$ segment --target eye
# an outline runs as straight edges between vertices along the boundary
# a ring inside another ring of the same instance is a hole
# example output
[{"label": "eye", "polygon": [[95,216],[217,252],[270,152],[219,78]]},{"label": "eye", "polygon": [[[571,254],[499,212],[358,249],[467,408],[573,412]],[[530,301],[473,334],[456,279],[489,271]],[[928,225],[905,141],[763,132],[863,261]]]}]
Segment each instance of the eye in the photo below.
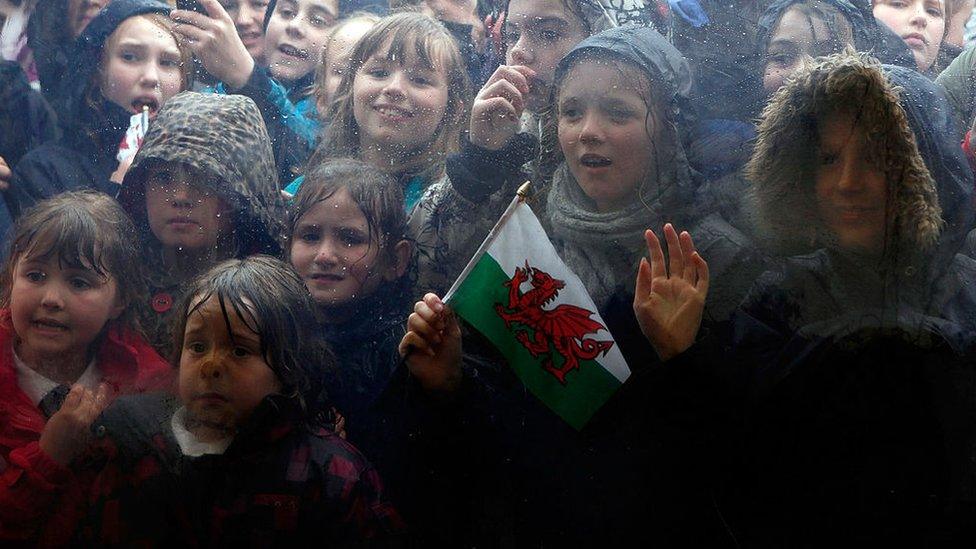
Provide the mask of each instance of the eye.
[{"label": "eye", "polygon": [[943,16],[942,11],[937,8],[931,7],[933,8],[927,8],[927,13],[931,16],[935,18],[940,18]]},{"label": "eye", "polygon": [[839,154],[835,153],[822,153],[819,158],[819,164],[824,166],[828,166],[833,165],[837,163],[839,159]]},{"label": "eye", "polygon": [[241,358],[249,356],[251,352],[248,348],[240,346],[236,346],[233,350],[234,357]]},{"label": "eye", "polygon": [[544,41],[551,42],[558,40],[562,36],[558,32],[550,30],[542,30],[538,33],[540,38]]},{"label": "eye", "polygon": [[366,74],[374,78],[384,78],[389,77],[390,71],[385,68],[378,67],[374,67],[366,70]]},{"label": "eye", "polygon": [[609,113],[610,118],[615,122],[625,122],[630,120],[633,116],[633,112],[625,109],[611,109]]},{"label": "eye", "polygon": [[293,9],[289,8],[283,8],[279,10],[280,15],[284,18],[289,19],[293,18],[295,16],[295,12]]},{"label": "eye", "polygon": [[78,290],[84,290],[92,288],[93,284],[88,280],[82,277],[74,277],[70,279],[70,283],[72,288]]},{"label": "eye", "polygon": [[575,120],[581,117],[582,113],[577,107],[569,106],[560,109],[559,114],[560,117],[570,120]]},{"label": "eye", "polygon": [[197,354],[205,352],[205,345],[201,342],[195,341],[187,343],[186,348],[192,352]]},{"label": "eye", "polygon": [[129,62],[133,62],[138,61],[139,57],[136,53],[129,51],[121,51],[119,57],[124,61]]},{"label": "eye", "polygon": [[318,232],[312,231],[308,231],[300,235],[300,240],[307,242],[316,242],[320,240],[320,236]]},{"label": "eye", "polygon": [[432,85],[432,80],[427,77],[418,75],[411,78],[412,82],[419,86],[428,86]]},{"label": "eye", "polygon": [[44,281],[46,278],[46,274],[40,271],[28,271],[24,276],[31,282],[35,283]]},{"label": "eye", "polygon": [[319,15],[310,17],[310,21],[313,26],[320,27],[326,27],[331,26],[332,22],[331,18],[329,18]]}]

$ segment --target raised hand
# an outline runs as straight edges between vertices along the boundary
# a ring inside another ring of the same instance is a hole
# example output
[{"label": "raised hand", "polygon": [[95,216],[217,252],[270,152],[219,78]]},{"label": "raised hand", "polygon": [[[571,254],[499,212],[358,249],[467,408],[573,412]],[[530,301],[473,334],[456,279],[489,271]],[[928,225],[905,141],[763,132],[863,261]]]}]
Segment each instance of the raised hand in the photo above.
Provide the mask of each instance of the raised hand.
[{"label": "raised hand", "polygon": [[234,22],[217,0],[199,0],[209,15],[202,14],[188,10],[173,10],[169,16],[177,23],[173,29],[188,43],[190,48],[209,73],[233,89],[241,88],[246,84],[254,68],[254,62],[238,34]]},{"label": "raised hand", "polygon": [[91,425],[109,402],[109,388],[103,383],[94,391],[75,384],[66,396],[60,409],[49,418],[40,437],[39,446],[52,459],[63,466],[70,464],[80,453],[86,449],[92,440]]},{"label": "raised hand", "polygon": [[529,92],[529,80],[535,76],[535,72],[528,67],[512,65],[501,65],[492,75],[476,96],[472,106],[469,133],[471,143],[480,147],[491,150],[501,149],[519,131],[520,119],[525,107],[525,97]]},{"label": "raised hand", "polygon": [[426,390],[436,392],[451,392],[457,389],[461,381],[461,333],[456,317],[449,307],[441,301],[439,297],[432,293],[427,293],[423,299],[415,304],[415,311],[409,317],[407,323],[408,333],[402,338],[399,348],[400,355],[405,357],[408,368],[412,375],[417,378]]},{"label": "raised hand", "polygon": [[637,277],[634,304],[635,314],[642,331],[655,349],[663,362],[690,348],[699,330],[709,283],[708,265],[696,251],[691,236],[685,231],[679,236],[671,224],[665,224],[664,233],[668,245],[670,261],[666,269],[664,256],[659,240],[651,230],[645,231],[645,238],[650,256],[650,262],[642,257]]}]

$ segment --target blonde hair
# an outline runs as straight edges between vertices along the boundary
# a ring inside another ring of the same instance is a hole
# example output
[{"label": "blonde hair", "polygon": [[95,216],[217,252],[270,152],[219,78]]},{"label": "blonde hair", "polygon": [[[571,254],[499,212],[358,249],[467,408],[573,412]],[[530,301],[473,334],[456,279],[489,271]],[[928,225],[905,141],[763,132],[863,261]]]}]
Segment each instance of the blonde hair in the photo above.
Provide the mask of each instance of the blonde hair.
[{"label": "blonde hair", "polygon": [[359,11],[352,14],[348,17],[341,20],[329,31],[325,44],[322,49],[320,57],[320,61],[315,70],[314,87],[313,92],[317,101],[321,99],[326,89],[327,83],[326,83],[331,64],[329,57],[331,48],[339,33],[344,29],[355,24],[367,24],[374,25],[380,21],[380,17],[372,13]]}]

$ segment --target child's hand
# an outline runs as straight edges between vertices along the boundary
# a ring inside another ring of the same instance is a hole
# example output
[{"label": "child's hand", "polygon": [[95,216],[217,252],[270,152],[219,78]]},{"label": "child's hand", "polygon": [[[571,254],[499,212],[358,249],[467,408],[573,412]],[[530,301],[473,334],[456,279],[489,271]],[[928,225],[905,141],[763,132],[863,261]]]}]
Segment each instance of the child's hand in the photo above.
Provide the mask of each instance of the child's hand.
[{"label": "child's hand", "polygon": [[9,167],[3,157],[0,157],[0,191],[6,191],[9,187],[9,182],[12,176],[12,173]]},{"label": "child's hand", "polygon": [[666,270],[663,252],[656,235],[650,230],[645,231],[645,237],[651,260],[642,257],[639,268],[633,305],[636,317],[643,333],[652,344],[662,361],[666,361],[689,348],[693,344],[700,326],[709,280],[707,264],[695,250],[691,236],[686,232],[682,232],[679,238],[671,224],[665,224],[664,231],[670,257],[669,274]]},{"label": "child's hand", "polygon": [[428,391],[449,392],[456,390],[461,381],[461,337],[460,328],[453,312],[434,293],[427,293],[423,299],[415,304],[415,312],[409,316],[407,324],[408,331],[401,341],[399,348],[400,355],[405,357],[409,370]]},{"label": "child's hand", "polygon": [[186,40],[195,56],[199,59],[207,71],[232,89],[239,89],[246,84],[254,68],[254,62],[238,34],[233,21],[217,0],[198,0],[210,16],[187,10],[173,10],[169,15],[176,23],[174,30]]},{"label": "child's hand", "polygon": [[475,98],[472,107],[469,132],[469,139],[474,145],[491,150],[501,149],[519,131],[520,119],[525,107],[525,99],[530,89],[529,80],[535,76],[535,72],[528,67],[512,65],[502,65],[495,71]]},{"label": "child's hand", "polygon": [[109,390],[107,384],[101,384],[95,392],[77,384],[72,387],[59,411],[50,417],[46,424],[39,441],[40,448],[55,461],[63,466],[67,466],[90,444],[92,437],[90,429],[93,422],[108,404]]}]

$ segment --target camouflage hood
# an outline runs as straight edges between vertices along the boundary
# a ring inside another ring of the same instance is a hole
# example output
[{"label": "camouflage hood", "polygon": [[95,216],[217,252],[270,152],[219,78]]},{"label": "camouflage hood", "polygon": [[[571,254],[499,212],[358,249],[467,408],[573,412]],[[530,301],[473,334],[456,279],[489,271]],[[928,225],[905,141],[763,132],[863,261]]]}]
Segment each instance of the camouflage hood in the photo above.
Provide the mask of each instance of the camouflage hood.
[{"label": "camouflage hood", "polygon": [[276,255],[280,250],[283,231],[284,206],[279,192],[271,143],[258,108],[252,100],[244,96],[207,94],[183,92],[167,101],[151,125],[124,181],[118,200],[140,226],[146,226],[144,190],[146,167],[154,162],[170,162],[186,164],[214,175],[215,193],[235,209],[235,230],[241,254],[264,252]]},{"label": "camouflage hood", "polygon": [[972,175],[957,143],[952,142],[952,123],[942,91],[922,76],[902,67],[884,66],[866,55],[850,51],[826,57],[797,72],[771,99],[763,113],[754,152],[745,173],[752,182],[757,217],[763,231],[786,253],[798,254],[829,245],[815,209],[814,179],[818,141],[817,119],[839,107],[858,106],[861,125],[868,131],[872,162],[884,167],[889,191],[888,222],[886,249],[930,254],[936,250],[955,253],[973,222],[971,202]]}]

